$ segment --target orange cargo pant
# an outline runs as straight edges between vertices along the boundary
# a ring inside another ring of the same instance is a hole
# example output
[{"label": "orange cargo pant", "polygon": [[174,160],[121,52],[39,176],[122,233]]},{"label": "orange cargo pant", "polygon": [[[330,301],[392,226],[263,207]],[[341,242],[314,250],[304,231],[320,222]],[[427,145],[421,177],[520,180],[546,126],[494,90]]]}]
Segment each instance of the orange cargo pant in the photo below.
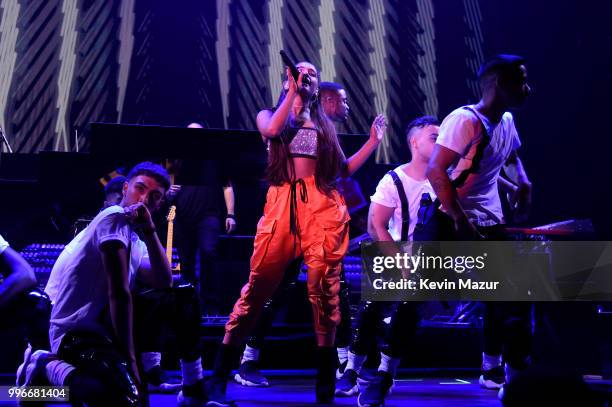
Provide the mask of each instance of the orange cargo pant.
[{"label": "orange cargo pant", "polygon": [[[335,189],[328,196],[316,188],[314,177],[308,177],[298,181],[277,186],[271,186],[268,191],[263,215],[258,222],[253,254],[250,261],[250,273],[248,281],[241,291],[241,296],[235,304],[225,328],[224,344],[238,345],[249,334],[257,320],[264,304],[272,295],[281,281],[285,270],[292,260],[303,254],[305,263],[308,269],[307,281],[308,297],[312,306],[314,326],[318,346],[333,346],[336,328],[340,320],[339,299],[338,295],[340,286],[339,278],[341,263],[348,247],[348,222],[350,218],[343,198]],[[297,233],[293,234],[290,227],[293,222]]]}]

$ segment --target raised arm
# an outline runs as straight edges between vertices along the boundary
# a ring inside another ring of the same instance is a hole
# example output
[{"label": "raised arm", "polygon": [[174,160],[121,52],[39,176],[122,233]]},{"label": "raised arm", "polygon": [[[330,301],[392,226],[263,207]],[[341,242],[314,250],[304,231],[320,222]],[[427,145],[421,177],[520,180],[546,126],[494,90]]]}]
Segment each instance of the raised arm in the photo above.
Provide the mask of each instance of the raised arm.
[{"label": "raised arm", "polygon": [[370,131],[370,137],[357,152],[347,159],[346,166],[346,172],[345,176],[350,176],[356,172],[367,160],[376,149],[381,142],[387,127],[384,116],[380,113],[373,121]]},{"label": "raised arm", "polygon": [[166,256],[165,250],[159,239],[149,211],[145,205],[141,203],[137,203],[124,209],[127,216],[133,219],[133,224],[141,233],[142,239],[146,246],[148,255],[144,257],[142,262],[138,271],[139,278],[152,288],[161,289],[172,287],[172,274],[171,267]]},{"label": "raised arm", "polygon": [[284,99],[274,112],[270,110],[261,110],[257,116],[256,121],[258,129],[264,139],[278,137],[286,126],[290,113],[292,107],[296,97],[298,96],[298,83],[301,87],[301,84],[303,73],[300,73],[297,83],[287,67],[288,84],[289,88]]}]

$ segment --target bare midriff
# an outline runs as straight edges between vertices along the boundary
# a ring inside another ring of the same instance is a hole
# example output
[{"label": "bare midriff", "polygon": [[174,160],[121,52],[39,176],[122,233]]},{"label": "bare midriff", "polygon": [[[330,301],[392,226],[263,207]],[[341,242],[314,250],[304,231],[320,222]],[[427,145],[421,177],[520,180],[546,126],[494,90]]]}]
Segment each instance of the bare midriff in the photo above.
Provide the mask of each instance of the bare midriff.
[{"label": "bare midriff", "polygon": [[317,159],[313,158],[297,157],[292,158],[295,170],[295,175],[296,179],[302,178],[306,178],[312,176],[314,176],[316,168]]}]

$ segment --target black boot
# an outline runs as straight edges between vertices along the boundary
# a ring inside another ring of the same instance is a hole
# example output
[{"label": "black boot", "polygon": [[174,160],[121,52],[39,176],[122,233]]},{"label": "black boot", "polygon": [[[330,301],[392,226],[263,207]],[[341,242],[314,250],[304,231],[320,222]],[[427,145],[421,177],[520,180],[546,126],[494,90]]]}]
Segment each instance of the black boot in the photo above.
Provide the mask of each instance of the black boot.
[{"label": "black boot", "polygon": [[316,350],[316,365],[317,369],[316,384],[316,399],[318,404],[333,404],[335,388],[335,373],[337,366],[337,358],[336,349],[333,347],[324,347],[318,346]]},{"label": "black boot", "polygon": [[233,406],[234,402],[226,398],[226,391],[228,378],[233,366],[237,359],[239,354],[238,346],[224,345],[222,344],[218,350],[215,361],[214,369],[211,377],[205,384],[205,390],[208,401],[207,405],[222,406]]}]

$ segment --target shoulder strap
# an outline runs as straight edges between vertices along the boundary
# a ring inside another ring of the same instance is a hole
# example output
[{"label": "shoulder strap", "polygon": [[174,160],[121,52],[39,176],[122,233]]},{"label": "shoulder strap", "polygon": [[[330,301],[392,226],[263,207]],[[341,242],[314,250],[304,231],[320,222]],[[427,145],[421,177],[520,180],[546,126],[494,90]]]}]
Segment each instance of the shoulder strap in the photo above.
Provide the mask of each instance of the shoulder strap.
[{"label": "shoulder strap", "polygon": [[399,198],[401,203],[402,224],[401,229],[401,241],[408,241],[408,236],[410,217],[408,200],[402,182],[398,175],[394,170],[390,170],[388,173],[392,178],[397,189]]},{"label": "shoulder strap", "polygon": [[483,137],[481,141],[477,146],[476,151],[472,160],[472,165],[468,168],[461,172],[451,183],[454,188],[458,188],[464,184],[470,174],[478,172],[480,163],[484,154],[484,151],[489,144],[491,139],[488,133],[485,125],[480,117],[472,107],[466,106],[462,108],[473,113],[478,120],[481,125],[483,133]]}]

